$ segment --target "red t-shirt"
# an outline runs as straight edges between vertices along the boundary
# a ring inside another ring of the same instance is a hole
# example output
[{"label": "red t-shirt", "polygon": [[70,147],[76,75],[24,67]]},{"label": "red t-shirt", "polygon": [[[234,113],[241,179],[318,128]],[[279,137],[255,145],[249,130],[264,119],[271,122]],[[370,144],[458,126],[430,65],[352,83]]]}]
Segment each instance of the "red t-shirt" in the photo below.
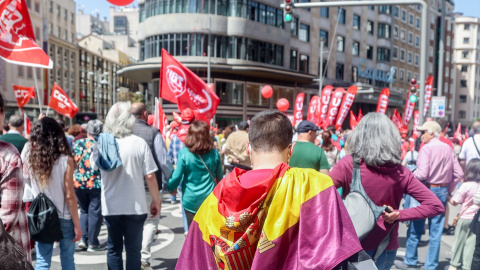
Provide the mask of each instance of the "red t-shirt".
[{"label": "red t-shirt", "polygon": [[267,179],[273,171],[275,169],[257,169],[259,170],[254,170],[248,171],[239,177],[239,179],[240,183],[243,187],[248,188],[254,185],[257,181]]}]

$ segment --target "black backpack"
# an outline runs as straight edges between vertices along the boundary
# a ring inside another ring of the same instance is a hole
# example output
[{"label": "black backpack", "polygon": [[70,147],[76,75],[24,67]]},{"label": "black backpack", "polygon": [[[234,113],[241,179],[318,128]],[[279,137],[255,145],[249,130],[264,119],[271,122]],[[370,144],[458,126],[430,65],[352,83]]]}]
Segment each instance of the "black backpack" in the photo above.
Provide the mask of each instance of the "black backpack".
[{"label": "black backpack", "polygon": [[57,210],[53,202],[43,193],[39,193],[36,198],[32,201],[27,214],[28,226],[30,233],[31,239],[39,242],[48,243],[53,243],[62,239],[63,239],[63,235],[61,231],[60,223],[58,215]]}]

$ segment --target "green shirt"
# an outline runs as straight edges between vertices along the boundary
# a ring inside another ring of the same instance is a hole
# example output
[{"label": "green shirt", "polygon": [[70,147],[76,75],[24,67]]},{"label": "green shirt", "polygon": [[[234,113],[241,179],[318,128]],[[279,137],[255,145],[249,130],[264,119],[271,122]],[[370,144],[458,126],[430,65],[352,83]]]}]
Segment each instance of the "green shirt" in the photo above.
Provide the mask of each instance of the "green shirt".
[{"label": "green shirt", "polygon": [[[217,182],[223,178],[223,174],[222,165],[219,153],[215,148],[206,154],[201,155],[202,159],[196,154],[191,153],[186,147],[179,152],[175,170],[168,182],[168,190],[171,191],[175,190],[182,180],[182,188],[183,192],[182,197],[182,203],[184,208],[190,212],[196,213],[203,202],[213,190],[216,184],[210,173],[215,177]],[[208,169],[204,166],[204,161]]]},{"label": "green shirt", "polygon": [[19,152],[20,153],[21,153],[24,147],[24,146],[28,140],[26,139],[22,136],[18,134],[14,133],[7,133],[0,136],[0,140],[6,142],[10,143],[16,147]]},{"label": "green shirt", "polygon": [[309,168],[314,169],[318,171],[321,169],[329,169],[331,168],[329,164],[323,149],[310,142],[296,142],[295,147],[294,145],[293,153],[290,159],[289,166],[292,167],[305,168]]}]

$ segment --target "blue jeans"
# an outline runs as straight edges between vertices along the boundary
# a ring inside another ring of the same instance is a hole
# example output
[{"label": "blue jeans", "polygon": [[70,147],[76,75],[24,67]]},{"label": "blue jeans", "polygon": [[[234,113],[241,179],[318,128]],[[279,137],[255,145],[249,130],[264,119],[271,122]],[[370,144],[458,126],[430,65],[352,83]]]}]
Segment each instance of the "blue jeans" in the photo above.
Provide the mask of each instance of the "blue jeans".
[{"label": "blue jeans", "polygon": [[[384,250],[380,255],[375,262],[376,267],[377,265],[378,270],[388,270],[393,266],[396,256],[397,250]],[[374,253],[374,251],[365,251],[369,256],[373,257]]]},{"label": "blue jeans", "polygon": [[81,212],[80,219],[80,224],[82,232],[82,238],[85,243],[89,245],[99,245],[98,235],[99,235],[103,219],[101,212],[101,189],[75,189],[75,193],[80,207]]},{"label": "blue jeans", "polygon": [[126,256],[126,270],[141,270],[141,254],[143,234],[143,229],[144,223],[147,217],[147,213],[142,215],[118,215],[106,216],[104,217],[106,222],[108,233],[108,241],[107,264],[109,270],[123,270],[123,259],[122,257],[123,247],[125,244]]},{"label": "blue jeans", "polygon": [[[440,248],[440,243],[444,225],[445,214],[442,214],[429,219],[429,234],[430,238],[429,243],[429,248],[426,260],[424,265],[426,270],[435,270],[438,266],[438,260]],[[412,221],[407,232],[406,253],[404,263],[408,265],[417,265],[418,257],[417,249],[425,224],[426,219]],[[445,207],[447,202],[447,196],[448,192],[447,187],[431,187],[430,190],[438,197]]]},{"label": "blue jeans", "polygon": [[[68,270],[75,269],[74,257],[75,247],[75,243],[71,241],[75,238],[74,226],[72,220],[63,219],[59,219],[60,221],[61,230],[63,235],[63,239],[59,241],[60,243],[60,251],[61,265],[63,270]],[[36,262],[35,269],[50,269],[53,249],[53,243],[48,243],[36,242],[36,256],[37,260]]]}]

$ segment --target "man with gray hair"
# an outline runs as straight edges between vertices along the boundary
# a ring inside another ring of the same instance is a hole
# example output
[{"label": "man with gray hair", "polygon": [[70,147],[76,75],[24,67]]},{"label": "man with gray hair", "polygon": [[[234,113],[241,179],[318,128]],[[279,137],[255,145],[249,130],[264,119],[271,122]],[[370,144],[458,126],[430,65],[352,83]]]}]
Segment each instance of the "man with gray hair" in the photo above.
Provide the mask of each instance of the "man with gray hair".
[{"label": "man with gray hair", "polygon": [[[445,207],[448,199],[447,195],[454,190],[456,185],[463,177],[463,172],[451,147],[439,140],[442,129],[438,123],[434,121],[427,121],[421,126],[417,127],[417,130],[422,132],[421,139],[424,145],[420,150],[417,162],[418,169],[413,171],[414,176],[419,180],[425,182],[426,186],[438,197]],[[429,245],[429,249],[425,263],[425,270],[435,270],[438,266],[438,262],[441,238],[444,224],[445,214],[442,214],[429,219],[429,232],[430,236]],[[417,249],[425,224],[425,219],[412,221],[407,233],[406,253],[403,265],[397,265],[397,268],[404,269],[416,269],[417,261]]]},{"label": "man with gray hair", "polygon": [[475,121],[472,127],[474,134],[474,135],[466,140],[463,144],[462,147],[461,151],[459,155],[460,163],[463,169],[465,169],[469,162],[473,159],[480,159],[480,121]]},{"label": "man with gray hair", "polygon": [[24,131],[24,120],[22,116],[20,115],[12,115],[9,119],[9,126],[10,130],[7,133],[0,136],[0,140],[3,141],[10,143],[16,147],[20,154],[22,151],[24,146],[28,140],[22,136],[22,135]]}]

